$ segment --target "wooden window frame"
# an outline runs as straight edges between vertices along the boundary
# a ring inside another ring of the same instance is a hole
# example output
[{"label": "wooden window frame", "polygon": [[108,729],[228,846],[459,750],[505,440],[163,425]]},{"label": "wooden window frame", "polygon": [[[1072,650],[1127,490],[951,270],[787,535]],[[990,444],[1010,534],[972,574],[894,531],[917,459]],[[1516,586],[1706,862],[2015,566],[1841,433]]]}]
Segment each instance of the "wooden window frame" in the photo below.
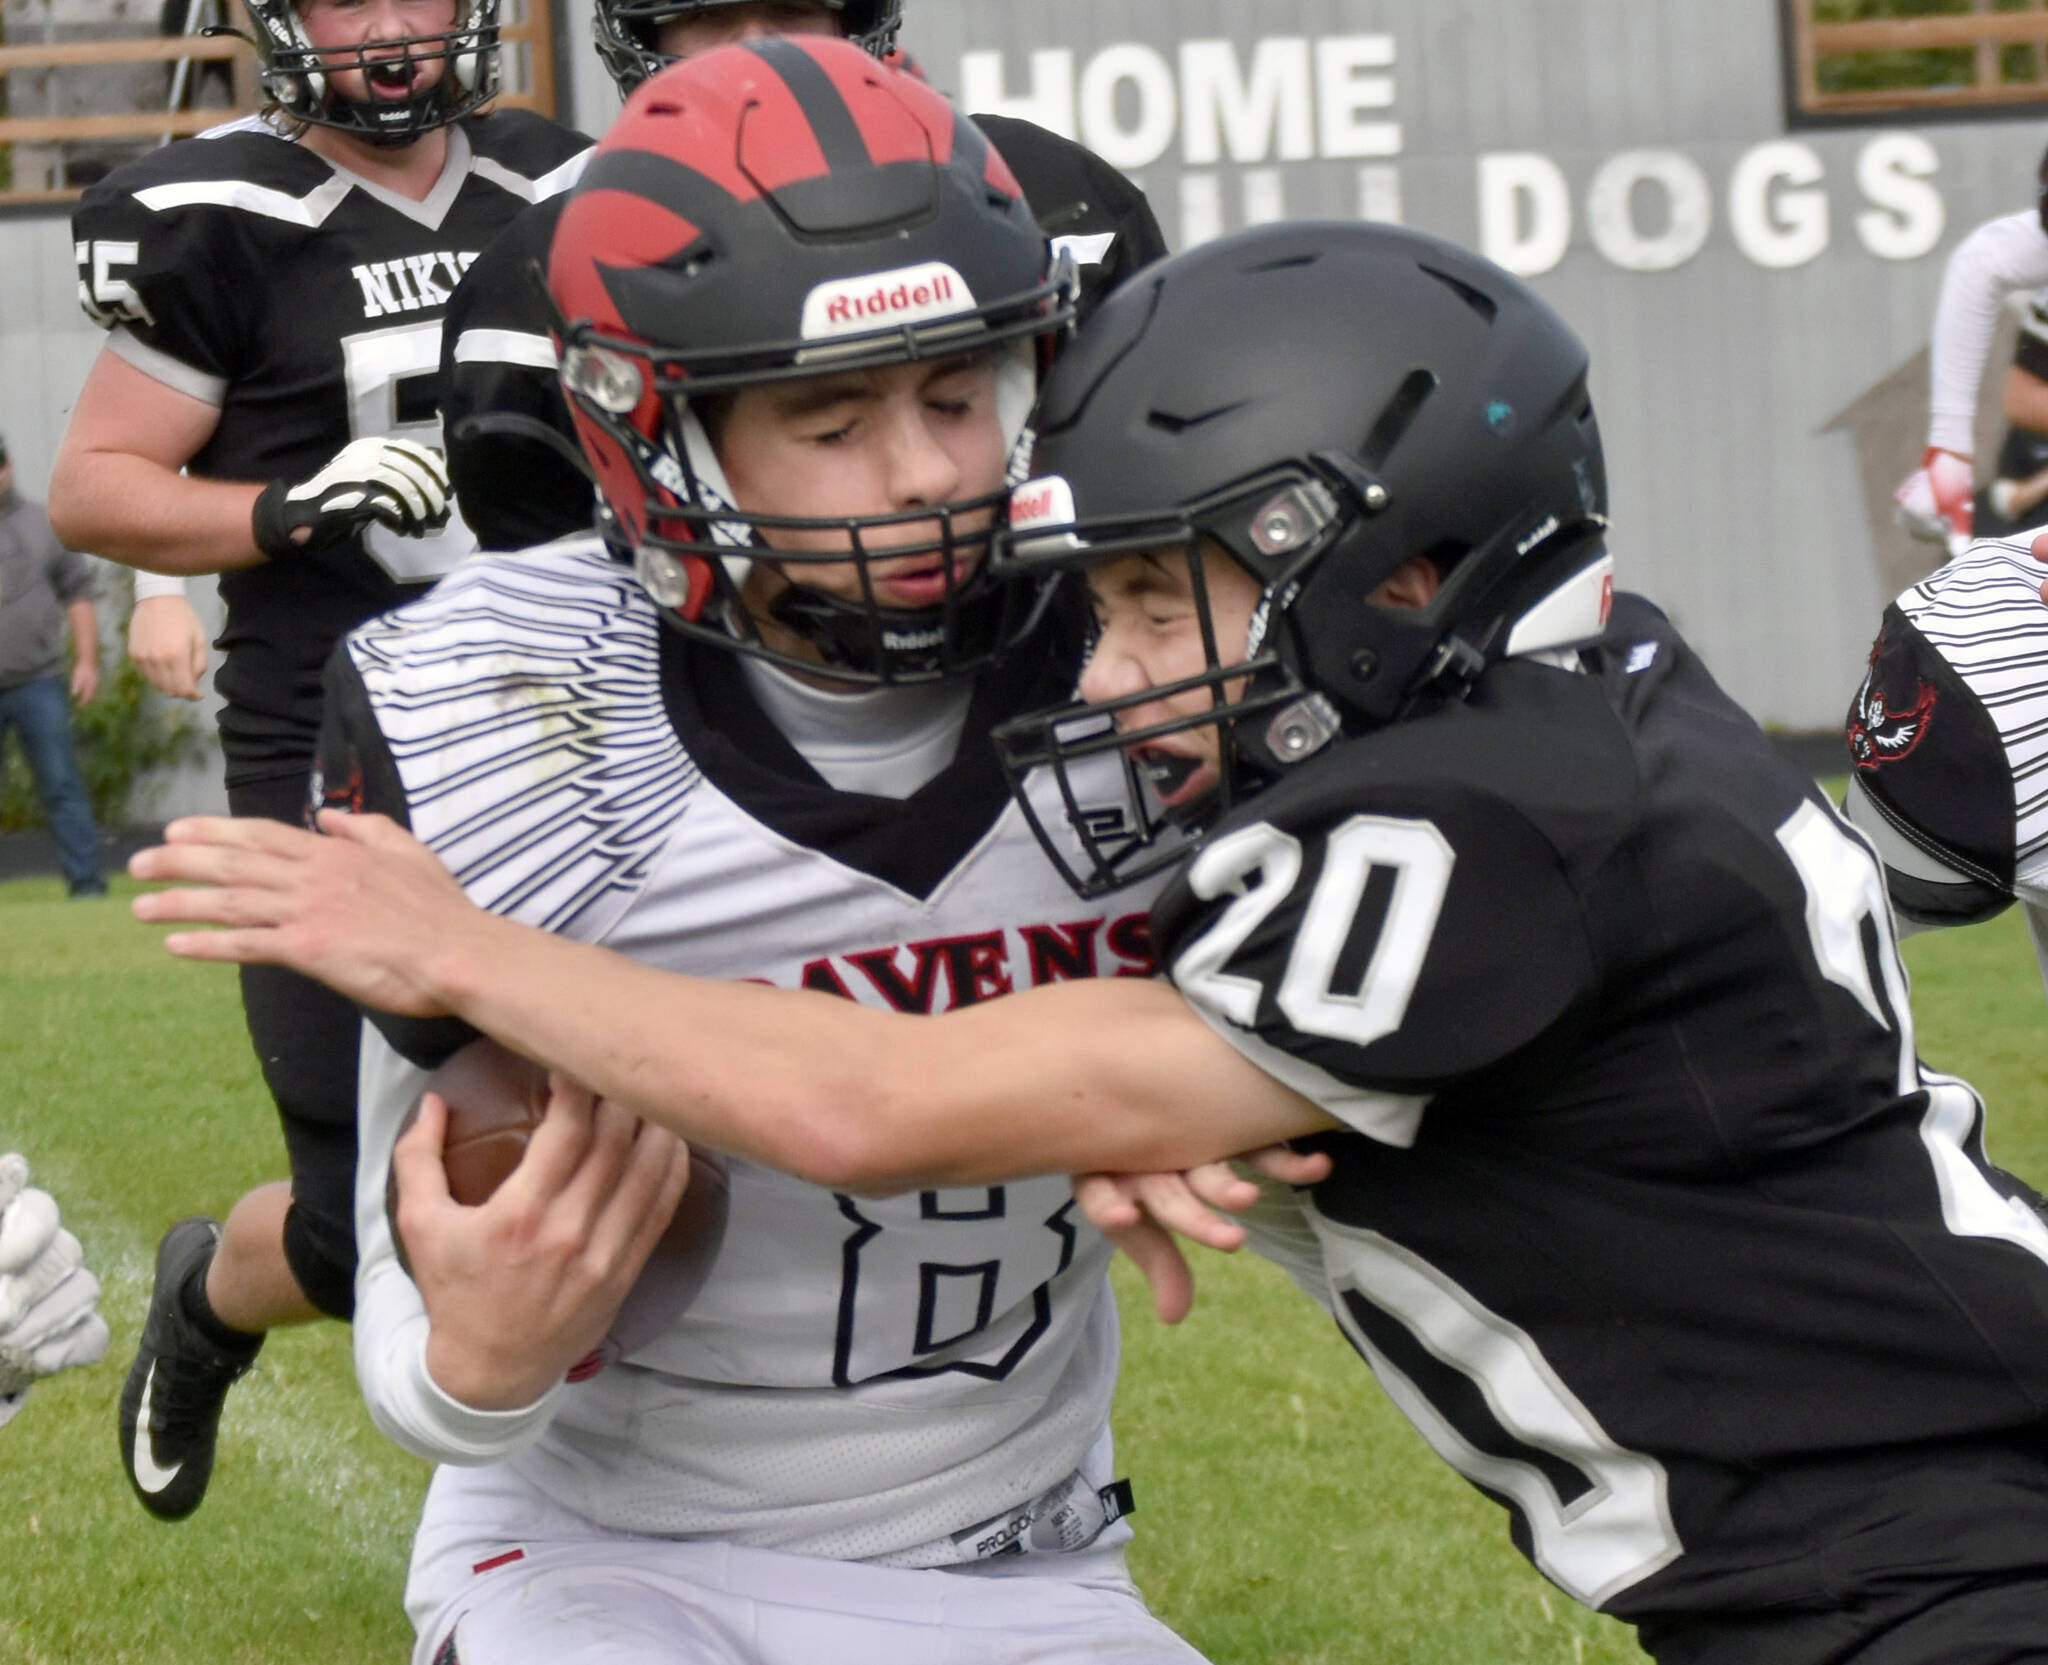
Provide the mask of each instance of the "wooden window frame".
[{"label": "wooden window frame", "polygon": [[[185,110],[145,110],[65,117],[0,117],[0,146],[128,139],[164,141],[197,133],[260,109],[264,103],[254,51],[235,36],[160,36],[28,45],[0,45],[0,76],[14,70],[156,62],[229,62],[233,96],[232,107]],[[553,117],[557,108],[556,56],[561,47],[554,24],[555,0],[524,0],[524,17],[500,24],[501,51],[526,47],[527,85],[516,92],[501,92],[488,108],[526,108]],[[82,186],[51,191],[0,191],[0,209],[66,206],[82,195]]]},{"label": "wooden window frame", "polygon": [[[1989,12],[1821,24],[1812,20],[1814,0],[1779,0],[1786,125],[1797,128],[2015,119],[2048,111],[2048,4],[2026,11]],[[1832,53],[1960,47],[1976,47],[1978,79],[1969,86],[1826,93],[1818,85],[1819,60]],[[2043,77],[2039,82],[2008,85],[1997,80],[1999,50],[2010,45],[2037,45],[2043,50]]]}]

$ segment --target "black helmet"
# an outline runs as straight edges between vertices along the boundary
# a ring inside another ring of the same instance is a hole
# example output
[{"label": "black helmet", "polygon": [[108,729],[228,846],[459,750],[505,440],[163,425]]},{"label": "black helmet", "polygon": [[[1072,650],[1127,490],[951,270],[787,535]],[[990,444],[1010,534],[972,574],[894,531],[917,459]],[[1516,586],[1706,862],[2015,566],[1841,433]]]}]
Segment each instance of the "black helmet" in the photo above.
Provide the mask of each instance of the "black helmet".
[{"label": "black helmet", "polygon": [[[997,407],[1015,455],[1043,367],[1073,318],[1072,265],[1055,260],[1010,171],[973,123],[930,88],[836,39],[787,37],[721,48],[667,68],[644,86],[591,155],[553,236],[548,273],[571,412],[615,531],[667,621],[686,636],[802,669],[818,669],[765,643],[741,591],[754,558],[772,559],[792,580],[771,606],[776,622],[809,641],[836,675],[858,683],[926,682],[973,672],[1031,632],[1056,580],[1044,575],[999,583],[979,554],[1007,491],[888,514],[813,521],[738,509],[703,421],[704,397],[771,383],[986,351],[997,358]],[[893,560],[914,553],[976,554],[971,576],[929,608],[886,608],[864,578],[865,600],[839,599],[801,581],[805,564],[866,563],[872,549]],[[763,533],[832,533],[831,552],[797,554]],[[938,542],[912,546],[889,541],[891,526],[935,523]]]},{"label": "black helmet", "polygon": [[[315,50],[303,31],[293,0],[243,0],[255,29],[249,38],[256,49],[264,91],[292,120],[349,133],[381,147],[403,147],[427,132],[471,114],[497,95],[499,88],[499,0],[456,0],[456,23],[450,30],[371,43],[352,49]],[[390,64],[413,65],[428,61],[441,61],[444,71],[432,89],[402,100],[364,102],[339,98],[329,80],[337,70],[359,70],[368,74]],[[405,49],[395,58],[377,49],[394,46]]]},{"label": "black helmet", "polygon": [[[596,0],[592,27],[598,52],[623,97],[629,96],[642,82],[673,60],[657,49],[656,32],[661,23],[739,3],[744,0]],[[901,22],[902,0],[818,0],[839,16],[843,36],[874,57],[883,58],[893,49]]]},{"label": "black helmet", "polygon": [[[1039,402],[1035,479],[1018,488],[995,563],[1007,571],[1072,568],[1136,550],[1185,549],[1209,647],[1209,672],[1181,686],[1211,689],[1213,712],[1163,728],[1218,721],[1224,737],[1222,787],[1203,808],[1209,820],[1248,785],[1310,757],[1338,734],[1362,732],[1464,691],[1491,661],[1597,635],[1612,588],[1604,548],[1605,475],[1581,342],[1548,305],[1510,274],[1456,245],[1390,225],[1291,223],[1251,229],[1153,267],[1111,297],[1054,368]],[[1106,717],[1170,691],[1153,689],[1125,701],[1062,710],[1010,724],[998,737],[1012,773],[1126,746],[1154,731],[1113,731]],[[1068,814],[1086,857],[1081,874],[1047,842],[1072,881],[1100,891],[1176,858],[1147,848],[1156,817],[1083,814],[1069,794]],[[1247,644],[1214,644],[1200,568],[1203,551],[1227,555],[1262,586]],[[1363,598],[1415,555],[1430,556],[1442,580],[1433,602],[1414,610],[1373,606]]]}]

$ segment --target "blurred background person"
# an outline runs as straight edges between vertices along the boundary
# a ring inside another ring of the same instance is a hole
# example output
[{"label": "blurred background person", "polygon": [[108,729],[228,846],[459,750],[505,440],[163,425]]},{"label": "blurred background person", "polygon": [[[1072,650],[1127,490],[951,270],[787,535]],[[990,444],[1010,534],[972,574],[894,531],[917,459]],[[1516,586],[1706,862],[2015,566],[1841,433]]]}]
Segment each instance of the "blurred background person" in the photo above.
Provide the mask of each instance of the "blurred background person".
[{"label": "blurred background person", "polygon": [[[43,507],[17,492],[14,466],[0,438],[0,742],[10,729],[18,735],[47,818],[71,897],[105,896],[107,887],[99,866],[98,834],[77,760],[70,725],[70,705],[93,701],[101,685],[93,573],[88,558],[62,546]],[[64,632],[68,625],[75,657],[67,682],[64,670]]]},{"label": "blurred background person", "polygon": [[[1929,426],[1921,464],[1895,491],[1900,522],[1912,535],[1958,551],[1974,537],[1997,537],[2048,520],[2048,152],[2038,165],[2035,206],[1985,221],[1957,246],[1945,267],[1930,350]],[[2036,291],[2025,312],[2013,360],[2002,391],[2001,411],[2008,426],[1991,480],[1979,490],[1974,459],[1976,415],[1981,381],[1995,344],[2001,313],[2013,293]]]}]

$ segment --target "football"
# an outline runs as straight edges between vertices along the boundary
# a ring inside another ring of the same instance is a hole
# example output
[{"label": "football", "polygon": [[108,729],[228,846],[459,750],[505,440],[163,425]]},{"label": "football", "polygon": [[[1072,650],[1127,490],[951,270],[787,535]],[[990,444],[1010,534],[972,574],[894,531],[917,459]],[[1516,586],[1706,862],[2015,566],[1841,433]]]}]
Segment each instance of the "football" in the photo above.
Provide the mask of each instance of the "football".
[{"label": "football", "polygon": [[[487,1201],[517,1165],[548,1104],[548,1072],[544,1067],[485,1036],[453,1053],[433,1074],[424,1088],[444,1098],[449,1112],[442,1156],[452,1198],[467,1207]],[[692,1146],[689,1183],[667,1227],[624,1300],[601,1345],[570,1372],[570,1380],[581,1380],[641,1347],[661,1333],[697,1294],[718,1255],[727,1217],[728,1179],[724,1161],[711,1151]],[[400,1264],[411,1271],[398,1223],[395,1169],[386,1179],[386,1213]],[[420,1101],[414,1101],[400,1129],[401,1137],[419,1115]]]}]

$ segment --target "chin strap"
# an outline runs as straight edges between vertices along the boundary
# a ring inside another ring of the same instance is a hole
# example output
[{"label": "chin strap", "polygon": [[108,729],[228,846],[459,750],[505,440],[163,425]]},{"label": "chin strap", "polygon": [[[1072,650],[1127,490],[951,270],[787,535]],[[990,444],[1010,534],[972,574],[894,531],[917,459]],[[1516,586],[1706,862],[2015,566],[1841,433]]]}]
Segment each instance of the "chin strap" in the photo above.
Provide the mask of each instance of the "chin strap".
[{"label": "chin strap", "polygon": [[850,604],[815,588],[793,583],[774,598],[767,609],[776,622],[816,646],[827,665],[886,678],[928,678],[944,671],[949,662],[982,657],[993,647],[1000,625],[1003,598],[985,583],[971,580],[967,590],[950,604],[912,610]]}]

